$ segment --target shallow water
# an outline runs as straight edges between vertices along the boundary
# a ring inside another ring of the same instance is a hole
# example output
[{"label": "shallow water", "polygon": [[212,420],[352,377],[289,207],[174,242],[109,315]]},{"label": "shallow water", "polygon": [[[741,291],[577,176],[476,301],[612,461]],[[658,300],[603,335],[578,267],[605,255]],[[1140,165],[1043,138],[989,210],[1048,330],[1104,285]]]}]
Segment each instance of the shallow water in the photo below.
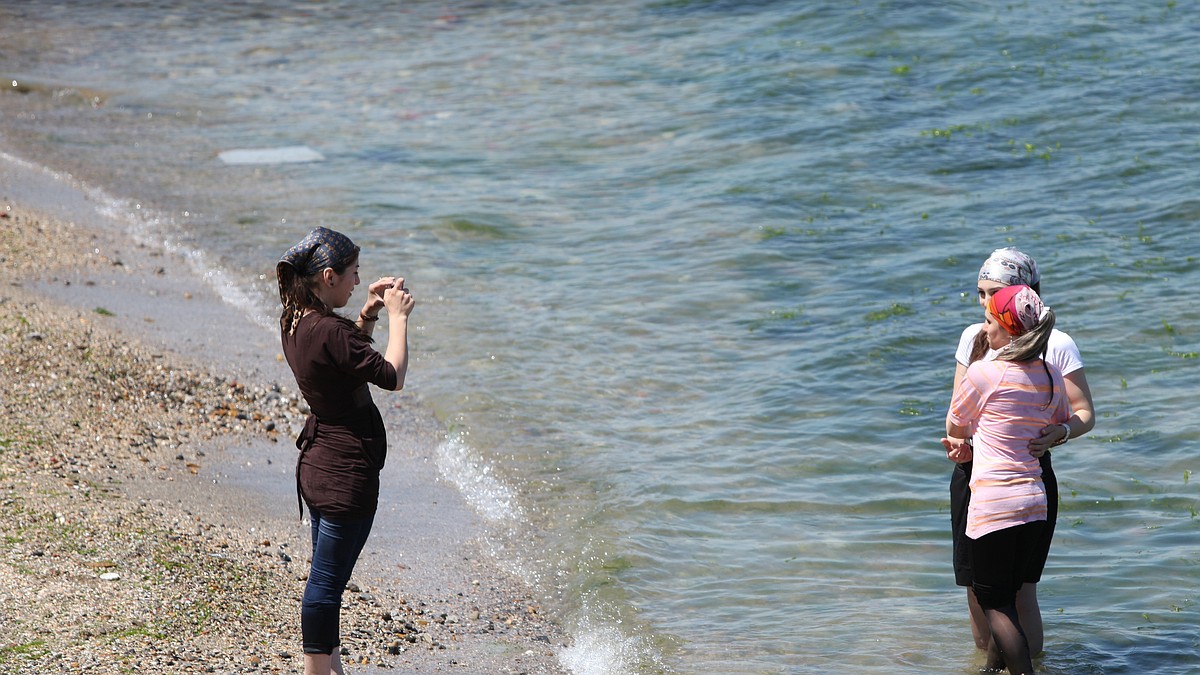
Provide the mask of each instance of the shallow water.
[{"label": "shallow water", "polygon": [[[960,328],[979,319],[973,276],[991,248],[1015,244],[1038,258],[1046,297],[1082,349],[1099,414],[1096,430],[1054,453],[1064,500],[1048,574],[1039,588],[1047,627],[1046,673],[1185,673],[1197,670],[1197,438],[1198,317],[1186,290],[1200,282],[1195,124],[1198,63],[1185,10],[1172,3],[975,5],[886,2],[816,5],[796,2],[410,3],[397,10],[346,0],[330,3],[189,4],[25,3],[0,10],[0,82],[0,139],[6,152],[71,175],[142,240],[184,251],[229,301],[272,325],[272,268],[280,252],[318,223],[346,230],[364,249],[363,278],[399,272],[418,296],[410,385],[447,425],[439,466],[494,527],[493,547],[559,607],[576,643],[561,658],[575,673],[973,672],[978,664],[949,564],[947,464],[938,444]],[[225,164],[220,152],[307,146],[324,158],[311,163]]]}]

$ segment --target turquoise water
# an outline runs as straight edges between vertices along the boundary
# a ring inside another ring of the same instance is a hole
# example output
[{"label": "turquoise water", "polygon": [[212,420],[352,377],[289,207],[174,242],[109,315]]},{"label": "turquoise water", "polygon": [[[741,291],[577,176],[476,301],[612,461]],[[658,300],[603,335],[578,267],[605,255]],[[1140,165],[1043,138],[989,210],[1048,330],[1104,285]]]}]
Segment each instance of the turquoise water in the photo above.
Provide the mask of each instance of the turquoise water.
[{"label": "turquoise water", "polygon": [[[556,606],[575,643],[560,658],[575,673],[974,673],[979,664],[949,567],[947,463],[938,445],[960,329],[979,318],[973,277],[990,249],[1015,244],[1038,258],[1045,296],[1082,349],[1099,416],[1095,431],[1054,453],[1064,499],[1048,572],[1041,586],[1049,673],[1192,673],[1198,668],[1200,423],[1192,411],[1200,367],[1199,312],[1189,290],[1200,283],[1197,185],[1200,72],[1191,9],[1176,3],[810,3],[791,2],[409,3],[394,9],[346,0],[326,3],[22,4],[0,9],[0,83],[0,141],[5,152],[69,174],[99,191],[98,203],[146,241],[187,251],[231,303],[272,324],[272,267],[279,253],[318,223],[344,229],[364,248],[363,277],[402,273],[419,299],[410,385],[447,425],[438,465],[491,524],[493,548]],[[218,159],[227,150],[299,146],[324,157],[312,163],[232,165]]]}]

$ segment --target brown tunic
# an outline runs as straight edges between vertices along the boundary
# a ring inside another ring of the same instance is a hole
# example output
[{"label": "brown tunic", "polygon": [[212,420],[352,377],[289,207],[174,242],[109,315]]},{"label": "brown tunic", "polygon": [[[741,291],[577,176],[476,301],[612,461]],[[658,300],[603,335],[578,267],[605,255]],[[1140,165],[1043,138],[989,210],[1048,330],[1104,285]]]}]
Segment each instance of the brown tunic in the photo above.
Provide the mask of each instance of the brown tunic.
[{"label": "brown tunic", "polygon": [[282,334],[281,339],[283,351],[303,396],[312,411],[297,441],[300,452],[297,467],[298,491],[305,502],[327,516],[353,518],[372,514],[377,507],[380,471],[384,466],[387,444],[382,418],[370,395],[368,382],[390,391],[397,386],[397,373],[357,327],[342,319],[313,312],[303,316],[292,335]]}]

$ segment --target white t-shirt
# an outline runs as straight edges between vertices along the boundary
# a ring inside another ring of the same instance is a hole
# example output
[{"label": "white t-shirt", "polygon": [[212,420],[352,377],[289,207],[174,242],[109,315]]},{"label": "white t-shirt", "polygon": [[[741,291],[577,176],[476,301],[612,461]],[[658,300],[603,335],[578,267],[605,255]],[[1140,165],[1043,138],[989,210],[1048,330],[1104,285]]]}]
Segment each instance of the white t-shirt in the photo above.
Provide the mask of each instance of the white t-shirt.
[{"label": "white t-shirt", "polygon": [[[1057,329],[1053,329],[1048,342],[1046,360],[1051,364],[1057,366],[1064,376],[1084,367],[1078,347],[1069,335]],[[969,361],[973,344],[977,334],[983,329],[984,324],[980,323],[967,327],[962,333],[956,353],[956,360],[965,367],[970,365]],[[983,360],[993,360],[998,352],[991,349],[983,356]]]}]

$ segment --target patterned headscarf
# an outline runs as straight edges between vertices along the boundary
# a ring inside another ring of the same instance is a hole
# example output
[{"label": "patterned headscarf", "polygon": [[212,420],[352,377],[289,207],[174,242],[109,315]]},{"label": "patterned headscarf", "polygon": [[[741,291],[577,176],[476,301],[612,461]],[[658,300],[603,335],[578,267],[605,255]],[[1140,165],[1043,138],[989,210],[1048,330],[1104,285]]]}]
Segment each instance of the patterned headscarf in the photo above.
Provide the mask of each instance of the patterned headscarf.
[{"label": "patterned headscarf", "polygon": [[1006,286],[1011,286],[1017,284],[1032,286],[1040,283],[1040,276],[1035,261],[1029,256],[1015,248],[1009,247],[994,250],[981,268],[978,277],[979,281],[991,281],[1000,283]]},{"label": "patterned headscarf", "polygon": [[307,236],[285,253],[279,262],[292,266],[301,277],[309,277],[320,272],[326,268],[336,268],[358,255],[360,249],[346,236],[338,232],[322,227],[316,227]]},{"label": "patterned headscarf", "polygon": [[989,299],[987,311],[1010,335],[1017,337],[1032,329],[1046,317],[1049,308],[1045,306],[1039,296],[1028,286],[1019,284],[1000,289]]}]

